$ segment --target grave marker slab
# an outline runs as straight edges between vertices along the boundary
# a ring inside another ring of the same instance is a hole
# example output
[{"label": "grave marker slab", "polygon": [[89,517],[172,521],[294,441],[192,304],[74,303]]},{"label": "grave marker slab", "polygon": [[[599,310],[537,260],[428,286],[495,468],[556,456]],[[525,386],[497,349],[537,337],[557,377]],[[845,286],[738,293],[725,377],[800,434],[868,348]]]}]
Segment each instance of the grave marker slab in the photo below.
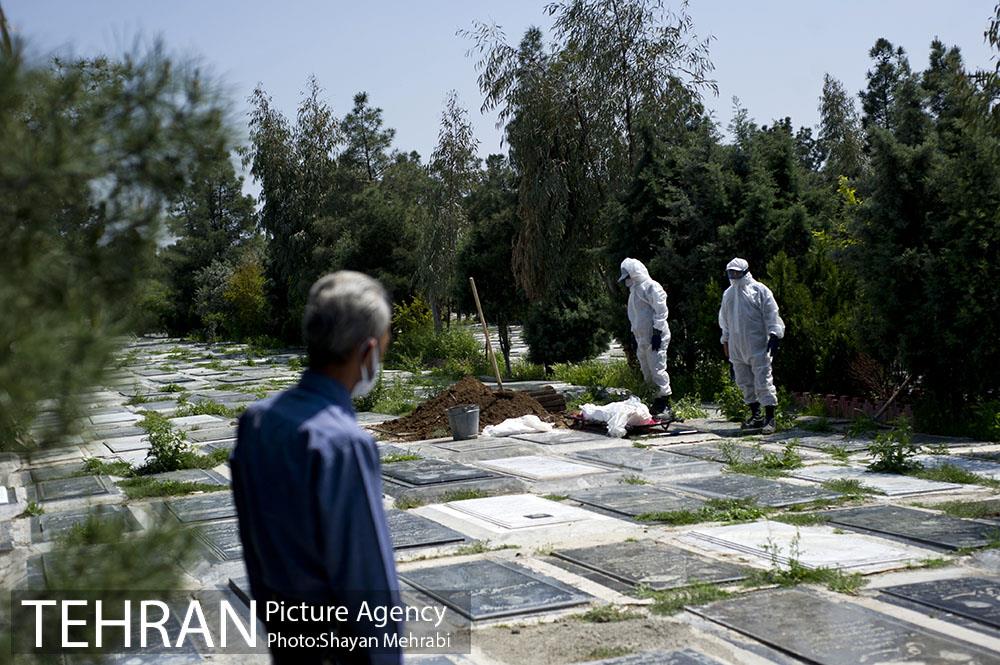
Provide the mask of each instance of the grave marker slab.
[{"label": "grave marker slab", "polygon": [[947,465],[987,478],[1000,481],[1000,463],[967,456],[953,455],[919,455],[914,458],[926,468],[936,468]]},{"label": "grave marker slab", "polygon": [[196,537],[202,542],[213,558],[221,562],[238,560],[242,558],[242,549],[239,536],[237,519],[228,519],[211,522],[207,522],[198,526],[194,527]]},{"label": "grave marker slab", "polygon": [[734,443],[730,441],[719,443],[709,443],[671,447],[670,452],[676,454],[704,460],[725,463],[729,462],[731,457],[740,462],[747,463],[755,461],[763,455],[752,447]]},{"label": "grave marker slab", "polygon": [[414,486],[422,486],[499,477],[495,474],[484,470],[450,461],[431,459],[416,460],[399,462],[383,466],[382,471],[383,476]]},{"label": "grave marker slab", "polygon": [[968,547],[980,547],[988,545],[1000,534],[1000,528],[995,524],[988,524],[910,508],[888,505],[879,505],[832,511],[827,514],[829,523],[882,535],[915,542],[945,550],[956,550]]},{"label": "grave marker slab", "polygon": [[127,532],[139,530],[141,526],[127,506],[113,505],[53,513],[46,513],[31,518],[32,543],[50,541],[78,525],[83,523],[92,515],[97,517],[100,521],[117,522],[123,526]]},{"label": "grave marker slab", "polygon": [[513,438],[540,444],[545,445],[553,445],[577,443],[598,442],[612,442],[617,440],[610,437],[598,434],[582,431],[562,429],[555,429],[548,432],[538,432],[512,435]]},{"label": "grave marker slab", "polygon": [[[477,560],[463,563],[417,569],[399,573],[400,578],[415,588],[449,606],[463,616],[474,621],[568,608],[587,603],[591,597],[557,580],[515,564],[489,560]],[[471,594],[471,608],[458,603],[449,591],[467,592]]]},{"label": "grave marker slab", "polygon": [[111,413],[95,415],[90,416],[90,421],[95,425],[102,425],[124,423],[133,423],[142,419],[142,417],[130,411],[120,411]]},{"label": "grave marker slab", "polygon": [[634,448],[630,446],[579,451],[573,454],[574,457],[588,461],[636,471],[651,471],[703,466],[704,462],[696,458],[655,449]]},{"label": "grave marker slab", "polygon": [[394,549],[406,549],[441,545],[458,542],[462,542],[466,539],[462,534],[425,517],[406,511],[393,509],[386,512],[387,519]]},{"label": "grave marker slab", "polygon": [[952,579],[936,580],[882,588],[881,592],[970,619],[1000,629],[1000,581],[995,579],[962,577]]},{"label": "grave marker slab", "polygon": [[811,663],[822,665],[856,665],[860,663],[896,664],[961,663],[965,665],[992,665],[1000,662],[1000,655],[976,646],[849,602],[832,600],[816,591],[799,588],[788,588],[763,591],[688,609],[696,614]]},{"label": "grave marker slab", "polygon": [[17,502],[16,493],[13,487],[0,486],[0,505],[5,505],[15,503]]},{"label": "grave marker slab", "polygon": [[647,587],[654,590],[664,590],[688,586],[695,583],[725,583],[745,579],[745,570],[739,566],[706,558],[679,548],[653,541],[644,540],[622,542],[553,552],[554,556],[635,587]]},{"label": "grave marker slab", "polygon": [[518,494],[450,502],[446,505],[456,510],[504,528],[512,530],[533,527],[567,523],[595,519],[593,513],[555,501],[529,494]]},{"label": "grave marker slab", "polygon": [[85,468],[83,462],[72,462],[74,463],[61,464],[31,469],[29,473],[31,480],[35,482],[69,477]]},{"label": "grave marker slab", "polygon": [[719,661],[693,649],[685,649],[670,651],[660,651],[632,654],[620,657],[595,661],[587,661],[577,665],[725,665]]},{"label": "grave marker slab", "polygon": [[839,497],[839,493],[815,487],[802,486],[760,477],[737,474],[725,474],[723,475],[672,482],[668,486],[710,498],[725,499],[754,500],[759,506],[780,507]]},{"label": "grave marker slab", "polygon": [[551,480],[607,472],[603,469],[592,466],[543,456],[528,455],[496,459],[485,461],[479,461],[478,464],[489,469],[522,477],[531,480]]},{"label": "grave marker slab", "polygon": [[800,527],[780,522],[763,520],[756,522],[713,527],[697,527],[682,536],[683,541],[720,553],[738,553],[757,558],[762,565],[771,565],[775,562],[788,566],[793,559],[803,566],[812,569],[824,567],[867,573],[898,567],[912,561],[928,558],[933,552],[869,535],[850,533],[838,533],[836,528],[825,526],[812,526]]},{"label": "grave marker slab", "polygon": [[480,436],[479,438],[460,441],[453,441],[451,440],[435,444],[436,447],[453,452],[469,452],[506,447],[519,444],[519,442],[507,437],[486,437]]},{"label": "grave marker slab", "polygon": [[207,443],[202,446],[202,452],[210,452],[223,449],[231,451],[235,448],[236,441],[235,437],[230,439],[218,440]]},{"label": "grave marker slab", "polygon": [[185,524],[236,517],[236,510],[232,493],[219,491],[198,495],[166,500],[164,505],[180,522]]},{"label": "grave marker slab", "polygon": [[150,443],[147,435],[143,434],[144,435],[128,436],[103,440],[104,445],[113,453],[120,453],[146,449],[150,448]]},{"label": "grave marker slab", "polygon": [[186,429],[197,426],[200,429],[207,429],[211,427],[220,427],[228,425],[230,421],[229,419],[217,417],[212,415],[203,414],[199,415],[186,416],[169,419],[171,424],[175,427]]},{"label": "grave marker slab", "polygon": [[850,453],[855,453],[867,450],[873,441],[868,438],[847,438],[840,434],[833,434],[819,435],[803,430],[789,430],[769,437],[768,442],[772,443],[783,444],[795,439],[801,447],[817,450],[835,448],[842,449]]},{"label": "grave marker slab", "polygon": [[903,475],[868,472],[864,467],[825,465],[814,465],[792,470],[789,472],[793,477],[814,482],[825,482],[838,479],[858,480],[865,487],[877,490],[889,496],[903,496],[961,489],[962,485],[928,480]]},{"label": "grave marker slab", "polygon": [[38,482],[28,488],[29,498],[39,501],[52,501],[90,496],[117,494],[118,490],[107,476],[82,476],[77,477],[50,480]]},{"label": "grave marker slab", "polygon": [[235,427],[226,426],[222,427],[210,427],[187,431],[186,434],[188,441],[195,443],[209,442],[235,438],[237,431]]},{"label": "grave marker slab", "polygon": [[632,518],[654,513],[666,513],[699,509],[705,504],[702,500],[648,485],[639,485],[623,484],[614,486],[589,488],[572,493],[569,498],[582,504]]}]

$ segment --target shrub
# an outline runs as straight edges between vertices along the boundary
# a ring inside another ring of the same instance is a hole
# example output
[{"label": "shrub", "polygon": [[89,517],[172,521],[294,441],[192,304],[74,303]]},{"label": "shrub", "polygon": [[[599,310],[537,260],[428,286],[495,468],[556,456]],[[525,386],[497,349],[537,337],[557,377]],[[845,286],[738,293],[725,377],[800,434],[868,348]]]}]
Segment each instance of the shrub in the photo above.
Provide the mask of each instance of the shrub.
[{"label": "shrub", "polygon": [[872,460],[868,467],[870,471],[890,473],[903,473],[921,468],[919,463],[912,459],[919,451],[919,445],[913,442],[911,429],[909,423],[904,419],[900,419],[893,430],[876,435],[874,442],[869,447],[869,454]]},{"label": "shrub", "polygon": [[708,412],[703,408],[699,399],[693,395],[688,395],[675,402],[672,409],[676,417],[685,420],[704,418],[708,417]]},{"label": "shrub", "polygon": [[524,322],[523,338],[529,349],[529,360],[547,366],[562,362],[579,362],[595,357],[606,348],[611,338],[605,327],[605,312],[601,299],[574,294],[551,298],[534,303],[530,308]]},{"label": "shrub", "polygon": [[227,280],[222,296],[226,306],[224,325],[227,335],[232,338],[241,339],[260,334],[267,327],[267,303],[265,295],[265,278],[262,263],[255,257],[249,256],[233,268]]},{"label": "shrub", "polygon": [[722,389],[716,393],[715,398],[723,415],[727,420],[739,422],[743,420],[747,413],[747,408],[745,404],[742,392],[729,375],[728,369],[723,368],[722,373],[723,378],[722,383]]},{"label": "shrub", "polygon": [[645,395],[651,391],[651,387],[646,386],[641,374],[638,370],[632,367],[624,360],[605,362],[593,360],[584,362],[571,364],[557,364],[553,369],[553,378],[559,381],[563,381],[575,385],[587,387],[593,390],[604,388],[621,388],[638,395]]}]

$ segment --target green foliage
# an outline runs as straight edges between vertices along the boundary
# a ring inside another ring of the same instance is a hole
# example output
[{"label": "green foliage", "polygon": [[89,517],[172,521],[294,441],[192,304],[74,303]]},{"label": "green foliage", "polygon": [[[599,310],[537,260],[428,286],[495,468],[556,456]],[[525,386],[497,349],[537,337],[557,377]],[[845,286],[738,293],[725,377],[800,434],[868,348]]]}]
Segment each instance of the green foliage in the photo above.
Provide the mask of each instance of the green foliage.
[{"label": "green foliage", "polygon": [[460,376],[479,373],[486,368],[485,352],[468,329],[457,325],[435,332],[432,325],[412,327],[406,330],[400,330],[394,339],[389,360],[390,366],[397,366],[413,371],[429,368],[436,369],[449,376]]},{"label": "green foliage", "polygon": [[[751,461],[742,461],[734,451],[727,455],[727,469],[732,472],[768,477],[780,476],[785,471],[802,467],[802,458],[798,451],[799,443],[798,439],[793,439],[784,445],[781,454],[768,450],[763,450],[758,443],[755,452],[755,459]],[[722,448],[724,454],[732,449]]]},{"label": "green foliage", "polygon": [[826,453],[834,460],[840,462],[848,462],[850,458],[850,451],[845,446],[836,444],[830,444],[822,447],[822,452]]},{"label": "green foliage", "polygon": [[707,418],[709,413],[703,407],[700,400],[696,396],[688,395],[674,402],[672,407],[675,417],[685,420]]},{"label": "green foliage", "polygon": [[644,513],[637,516],[636,520],[642,522],[656,522],[674,525],[682,525],[706,522],[734,522],[753,521],[766,515],[767,511],[751,500],[729,500],[713,499],[706,502],[705,506],[697,510],[685,510],[665,512]]},{"label": "green foliage", "polygon": [[983,519],[996,520],[1000,515],[1000,501],[992,500],[985,501],[952,501],[933,505],[928,507],[942,511],[949,515],[962,518]]},{"label": "green foliage", "polygon": [[198,492],[228,491],[228,486],[204,483],[156,479],[140,476],[121,481],[120,485],[129,499],[137,499],[188,494]]},{"label": "green foliage", "polygon": [[567,291],[531,304],[524,320],[523,338],[529,349],[529,359],[533,362],[547,366],[557,363],[568,363],[585,361],[596,356],[606,348],[610,338],[604,326],[605,318],[603,293],[599,291],[590,293]]},{"label": "green foliage", "polygon": [[865,486],[860,479],[853,479],[841,478],[827,481],[822,484],[825,489],[841,494],[850,499],[862,499],[872,495],[877,495],[884,494],[884,492]]},{"label": "green foliage", "polygon": [[214,415],[229,418],[233,418],[238,417],[243,410],[242,408],[228,407],[212,400],[205,400],[195,403],[191,403],[176,410],[172,417],[180,417],[196,415]]},{"label": "green foliage", "polygon": [[574,615],[573,618],[590,623],[614,623],[643,618],[642,614],[634,611],[624,610],[613,605],[602,605],[590,609],[582,614]]},{"label": "green foliage", "polygon": [[395,378],[391,383],[386,382],[381,374],[376,385],[369,394],[361,398],[354,400],[355,409],[360,412],[371,412],[392,415],[405,415],[413,411],[419,401],[412,386],[399,378]]},{"label": "green foliage", "polygon": [[801,429],[808,431],[820,433],[828,433],[833,431],[833,428],[828,419],[822,416],[809,420],[796,422],[796,426]]},{"label": "green foliage", "polygon": [[121,477],[127,477],[132,475],[133,471],[133,467],[130,463],[120,460],[108,461],[97,458],[85,458],[83,469],[75,475],[105,475]]},{"label": "green foliage", "polygon": [[21,518],[39,516],[45,513],[44,508],[38,503],[34,501],[29,501],[23,511],[17,516]]},{"label": "green foliage", "polygon": [[750,414],[744,401],[743,394],[729,375],[727,369],[724,370],[722,388],[715,396],[715,400],[719,406],[722,414],[728,421],[741,422]]},{"label": "green foliage", "polygon": [[852,573],[848,574],[838,570],[824,567],[816,568],[808,568],[793,558],[785,568],[776,566],[766,570],[755,570],[744,582],[744,586],[759,586],[776,585],[784,587],[793,586],[800,584],[822,584],[832,591],[849,595],[855,595],[867,582],[860,573]]},{"label": "green foliage", "polygon": [[589,388],[593,391],[608,388],[618,388],[626,390],[636,395],[645,396],[649,391],[649,387],[645,386],[640,372],[624,361],[603,362],[595,360],[577,363],[561,363],[554,366],[552,376],[555,380]]},{"label": "green foliage", "polygon": [[950,464],[943,464],[938,466],[909,470],[909,474],[923,479],[941,482],[963,484],[974,484],[987,486],[1000,490],[1000,481],[973,473]]},{"label": "green foliage", "polygon": [[445,493],[440,501],[445,502],[460,501],[470,499],[484,498],[488,496],[488,493],[482,490],[476,489],[466,489],[462,490],[452,490]]},{"label": "green foliage", "polygon": [[641,477],[637,475],[633,474],[627,474],[622,477],[619,481],[620,484],[638,485],[642,485],[649,484],[649,482]]},{"label": "green foliage", "polygon": [[696,606],[731,597],[732,593],[717,586],[706,583],[699,583],[684,588],[666,591],[653,591],[646,589],[640,591],[640,597],[650,598],[654,601],[650,608],[653,614],[662,615],[673,615],[688,606]]},{"label": "green foliage", "polygon": [[912,441],[912,431],[908,422],[901,420],[891,431],[879,433],[869,447],[868,451],[871,461],[867,468],[872,471],[887,473],[906,473],[920,468],[920,463],[912,459],[920,452],[920,446]]},{"label": "green foliage", "polygon": [[406,461],[410,461],[422,459],[421,455],[411,454],[396,454],[392,455],[387,455],[381,458],[381,464],[384,465]]},{"label": "green foliage", "polygon": [[851,439],[856,438],[861,438],[866,434],[878,431],[878,423],[872,418],[866,414],[858,414],[853,420],[847,431],[847,438]]},{"label": "green foliage", "polygon": [[511,364],[511,369],[508,374],[508,378],[513,381],[532,381],[545,379],[545,371],[543,366],[529,362],[525,360],[519,360]]},{"label": "green foliage", "polygon": [[[161,227],[161,213],[183,187],[188,174],[207,153],[225,147],[229,138],[221,123],[223,113],[210,86],[191,69],[166,57],[158,45],[144,53],[129,53],[115,60],[56,60],[44,65],[12,44],[10,53],[0,57],[0,251],[0,382],[5,396],[0,401],[0,448],[22,451],[34,444],[55,441],[73,429],[79,413],[79,397],[88,387],[99,384],[122,337],[142,317],[138,305],[147,296],[148,277]],[[42,400],[53,400],[46,426],[27,433]]]}]

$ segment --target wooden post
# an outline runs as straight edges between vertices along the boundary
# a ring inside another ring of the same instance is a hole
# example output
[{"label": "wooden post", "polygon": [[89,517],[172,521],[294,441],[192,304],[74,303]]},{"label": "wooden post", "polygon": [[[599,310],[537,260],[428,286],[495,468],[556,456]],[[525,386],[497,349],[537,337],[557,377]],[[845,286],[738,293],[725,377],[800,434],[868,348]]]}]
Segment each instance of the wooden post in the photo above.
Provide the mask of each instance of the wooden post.
[{"label": "wooden post", "polygon": [[498,386],[499,391],[503,391],[503,385],[496,358],[489,335],[488,329],[483,312],[475,283],[474,278],[470,276],[469,280],[477,310],[483,329],[489,358],[490,358]]}]

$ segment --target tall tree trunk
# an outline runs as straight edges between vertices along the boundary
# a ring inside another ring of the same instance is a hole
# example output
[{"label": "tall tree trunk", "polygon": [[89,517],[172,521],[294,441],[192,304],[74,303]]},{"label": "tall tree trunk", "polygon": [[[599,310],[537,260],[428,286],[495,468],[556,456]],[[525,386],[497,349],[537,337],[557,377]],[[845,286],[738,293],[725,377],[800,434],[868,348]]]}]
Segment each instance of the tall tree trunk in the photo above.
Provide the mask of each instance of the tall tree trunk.
[{"label": "tall tree trunk", "polygon": [[431,310],[434,327],[436,333],[440,333],[442,329],[441,310],[439,301],[435,297],[430,299]]},{"label": "tall tree trunk", "polygon": [[505,365],[506,376],[510,378],[512,374],[510,355],[510,337],[509,324],[505,315],[498,315],[497,324],[499,343]]}]

